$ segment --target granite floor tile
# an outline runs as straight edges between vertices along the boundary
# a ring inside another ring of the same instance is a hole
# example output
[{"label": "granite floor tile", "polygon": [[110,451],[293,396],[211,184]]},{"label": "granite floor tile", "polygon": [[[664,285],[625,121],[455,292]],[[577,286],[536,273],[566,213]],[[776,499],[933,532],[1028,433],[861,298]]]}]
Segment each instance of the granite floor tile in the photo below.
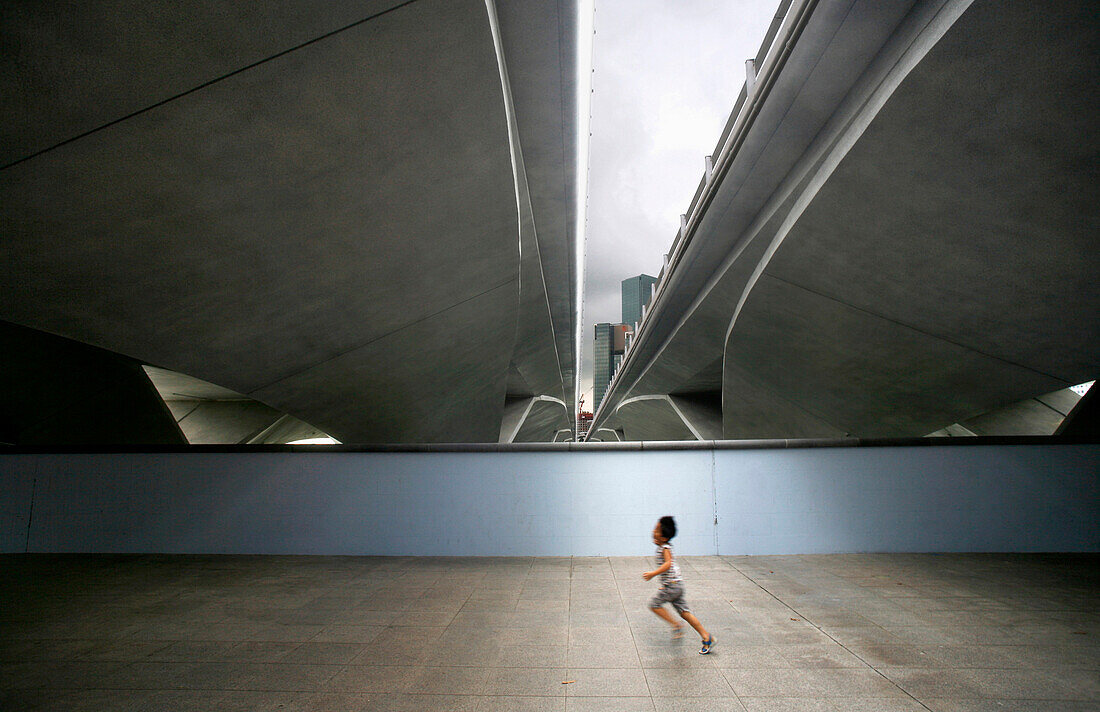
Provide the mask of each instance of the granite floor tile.
[{"label": "granite floor tile", "polygon": [[572,682],[566,686],[566,696],[591,697],[649,697],[651,694],[645,674],[640,668],[584,668],[580,669],[568,669],[566,675]]},{"label": "granite floor tile", "polygon": [[819,698],[799,697],[740,697],[740,702],[747,712],[839,712],[838,708],[833,705],[829,700]]},{"label": "granite floor tile", "polygon": [[400,694],[391,696],[387,701],[386,706],[378,708],[389,712],[478,712],[484,698],[476,695],[440,694]]},{"label": "granite floor tile", "polygon": [[242,691],[224,691],[216,696],[215,708],[220,712],[301,712],[308,700],[307,693],[295,692],[282,692],[246,690]]},{"label": "granite floor tile", "polygon": [[[129,658],[130,661],[195,662],[224,659],[231,650],[240,643],[232,641],[176,641],[166,645],[152,644],[157,648],[138,658]],[[118,648],[122,643],[115,643],[106,649]],[[144,644],[137,643],[137,647]]]},{"label": "granite floor tile", "polygon": [[573,668],[640,668],[638,649],[630,639],[620,639],[607,642],[601,645],[575,645],[567,647],[567,666]]},{"label": "granite floor tile", "polygon": [[[31,689],[0,689],[0,710],[25,710],[29,712],[51,709],[81,709],[81,703],[77,702],[66,708],[66,700],[71,700],[75,697],[88,694],[99,695],[98,699],[104,699],[103,695],[115,692],[98,690],[84,691],[76,691],[51,688],[35,688]],[[142,694],[129,691],[125,691],[119,694],[115,694],[120,706],[133,710],[140,709]],[[108,708],[101,702],[97,705],[84,705],[83,710],[102,710]]]},{"label": "granite floor tile", "polygon": [[485,690],[485,695],[554,697],[559,696],[564,697],[567,693],[568,670],[563,668],[495,668],[490,670]]},{"label": "granite floor tile", "polygon": [[457,613],[469,598],[471,591],[467,590],[462,590],[451,593],[442,593],[425,595],[412,601],[409,606],[398,614],[398,618],[406,616],[421,615],[431,612],[442,613]]},{"label": "granite floor tile", "polygon": [[366,644],[372,642],[387,629],[385,626],[375,625],[345,624],[336,623],[322,628],[309,642],[330,642]]},{"label": "granite floor tile", "polygon": [[497,665],[506,646],[498,642],[472,642],[466,645],[451,643],[431,648],[423,658],[423,664],[430,666],[494,667],[506,667],[510,665]]},{"label": "granite floor tile", "polygon": [[231,645],[218,659],[227,661],[250,662],[275,662],[299,646],[301,644],[289,643],[246,641]]},{"label": "granite floor tile", "polygon": [[278,642],[305,642],[312,639],[324,630],[326,626],[321,624],[315,625],[271,623],[259,627],[253,630],[246,636],[229,638],[234,640],[245,639],[243,640]]},{"label": "granite floor tile", "polygon": [[849,697],[830,700],[838,712],[927,712],[927,708],[920,702],[909,696],[884,698],[866,697],[857,698]]},{"label": "granite floor tile", "polygon": [[438,639],[434,641],[433,645],[438,647],[489,644],[505,645],[510,644],[509,639],[513,638],[518,634],[512,629],[497,626],[482,628],[475,628],[461,627],[452,625],[445,629]]},{"label": "granite floor tile", "polygon": [[408,693],[441,695],[450,694],[474,696],[486,694],[487,689],[486,685],[491,669],[480,667],[425,667],[407,679],[403,690]]},{"label": "granite floor tile", "polygon": [[880,698],[903,697],[907,694],[896,684],[875,670],[868,668],[853,669],[849,668],[821,668],[805,670],[803,680],[817,691],[817,696],[828,697],[869,697]]},{"label": "granite floor tile", "polygon": [[563,625],[559,626],[540,626],[520,628],[510,628],[498,638],[502,644],[507,645],[529,644],[534,645],[566,645],[569,639],[569,631],[568,626]]},{"label": "granite floor tile", "polygon": [[1100,669],[1100,646],[1086,645],[1028,645],[1025,653],[1020,660],[1027,666],[1041,668],[1056,668],[1065,669],[1069,668]]},{"label": "granite floor tile", "polygon": [[567,613],[572,609],[573,603],[570,599],[550,600],[540,600],[522,599],[517,601],[513,612],[519,614]]},{"label": "granite floor tile", "polygon": [[750,710],[939,711],[1100,712],[1100,558],[1095,556],[962,554],[684,557],[682,563],[693,608],[719,641],[712,656],[699,656],[696,635],[672,642],[667,629],[645,606],[654,586],[638,579],[649,558],[243,557],[0,557],[4,603],[0,610],[0,709],[219,710],[610,710],[660,712],[691,709]]},{"label": "granite floor tile", "polygon": [[445,629],[441,627],[388,627],[382,631],[352,659],[351,664],[415,665],[422,664],[433,649]]},{"label": "granite floor tile", "polygon": [[859,644],[847,646],[848,650],[870,666],[875,668],[886,667],[949,667],[926,649],[913,645]]},{"label": "granite floor tile", "polygon": [[812,684],[806,670],[793,669],[720,669],[720,673],[739,698],[752,697],[819,697],[818,691]]},{"label": "granite floor tile", "polygon": [[644,645],[638,645],[638,656],[642,668],[708,669],[716,668],[723,660],[723,656],[717,649],[709,655],[698,655],[700,645],[695,639],[684,639],[656,646]]},{"label": "granite floor tile", "polygon": [[[220,709],[220,703],[226,693],[222,691],[210,690],[157,690],[144,693],[140,709],[144,712],[206,712],[213,709]],[[101,710],[109,710],[126,709],[125,705],[131,699],[124,696],[120,693],[116,693],[110,700],[107,706],[97,708]]]},{"label": "granite floor tile", "polygon": [[570,622],[570,615],[567,609],[560,610],[518,610],[509,616],[506,625],[519,628],[558,628],[567,629]]},{"label": "granite floor tile", "polygon": [[349,665],[343,667],[325,682],[323,690],[338,692],[362,692],[389,693],[404,692],[408,681],[420,672],[421,668],[406,666],[383,666]]},{"label": "granite floor tile", "polygon": [[766,645],[736,645],[726,644],[724,642],[720,649],[716,647],[711,656],[697,656],[704,659],[713,658],[715,666],[720,668],[763,669],[790,668],[791,664],[788,659],[783,653],[785,646]]},{"label": "granite floor tile", "polygon": [[448,625],[458,627],[486,628],[511,624],[514,611],[506,614],[496,611],[480,611],[460,610],[452,619]]},{"label": "granite floor tile", "polygon": [[496,659],[491,666],[504,668],[509,667],[544,667],[563,668],[567,667],[569,647],[560,645],[549,645],[533,646],[523,644],[519,645],[508,645],[501,647]]},{"label": "granite floor tile", "polygon": [[566,707],[566,712],[655,712],[654,701],[649,695],[636,697],[596,697],[592,696],[584,697],[568,697]]},{"label": "granite floor tile", "polygon": [[425,610],[411,609],[397,616],[390,621],[389,625],[400,627],[445,627],[452,624],[460,609],[450,610]]},{"label": "granite floor tile", "polygon": [[931,712],[1003,712],[1008,709],[1014,712],[1097,712],[1100,708],[1100,704],[1093,702],[1038,700],[1019,699],[1015,700],[948,699],[931,698],[920,700]]},{"label": "granite floor tile", "polygon": [[633,630],[626,624],[617,626],[600,625],[590,626],[570,626],[569,630],[568,645],[584,646],[599,645],[611,641],[633,640]]},{"label": "granite floor tile", "polygon": [[644,671],[651,695],[655,697],[730,697],[733,690],[722,673],[716,669],[683,669],[651,668]]},{"label": "granite floor tile", "polygon": [[1026,646],[984,645],[928,645],[921,648],[926,652],[929,659],[934,660],[949,668],[984,668],[1007,669],[1032,667],[1025,661],[1032,655]]},{"label": "granite floor tile", "polygon": [[327,625],[332,626],[354,625],[361,626],[387,626],[399,618],[405,618],[405,614],[395,611],[384,611],[356,608],[336,611]]},{"label": "granite floor tile", "polygon": [[300,701],[287,712],[476,712],[482,698],[474,696],[446,695],[418,695],[402,693],[323,693],[309,696]]},{"label": "granite floor tile", "polygon": [[319,691],[325,688],[327,683],[345,668],[341,665],[272,663],[245,663],[241,675],[234,678],[228,688],[241,689],[279,691]]},{"label": "granite floor tile", "polygon": [[567,712],[567,699],[563,696],[488,696],[483,698],[476,712]]},{"label": "granite floor tile", "polygon": [[776,646],[783,657],[794,668],[842,668],[865,667],[865,662],[837,643],[821,643],[808,645],[798,644],[792,645]]},{"label": "granite floor tile", "polygon": [[1046,671],[999,669],[960,670],[961,675],[972,681],[977,687],[981,697],[992,699],[1072,700],[1083,701],[1100,701],[1100,697],[1097,693],[1100,688],[1100,684],[1094,676],[1086,674],[1075,679],[1069,676],[1059,677]]},{"label": "granite floor tile", "polygon": [[318,642],[307,642],[297,646],[279,658],[277,662],[286,663],[332,665],[349,663],[368,647],[364,644],[352,643]]},{"label": "granite floor tile", "polygon": [[[95,684],[89,686],[102,688],[144,690],[165,689],[196,689],[192,671],[203,663],[187,662],[135,662],[114,665],[110,670],[96,672],[94,678]],[[59,671],[50,673],[50,686],[61,687],[72,686],[66,684],[66,675]],[[237,666],[222,672],[223,679],[227,679],[239,671]],[[227,684],[220,689],[228,689]]]},{"label": "granite floor tile", "polygon": [[[903,639],[892,633],[878,626],[845,627],[839,626],[824,626],[823,630],[829,639],[833,640],[842,645],[849,647],[856,645],[913,645],[914,641]],[[933,642],[943,642],[941,639]]]},{"label": "granite floor tile", "polygon": [[605,607],[600,608],[588,601],[582,606],[570,607],[568,620],[569,624],[579,627],[613,627],[627,625],[627,613],[617,599],[610,599]]},{"label": "granite floor tile", "polygon": [[[698,712],[702,707],[698,698],[685,699],[681,698],[653,697],[654,712]],[[747,712],[743,703],[735,697],[712,697],[705,700],[705,709],[709,712]]]},{"label": "granite floor tile", "polygon": [[910,695],[918,699],[934,697],[958,699],[979,699],[983,698],[976,680],[962,671],[950,669],[908,668],[882,668],[880,672]]},{"label": "granite floor tile", "polygon": [[[1063,685],[1067,686],[1080,695],[1080,699],[1088,699],[1100,702],[1100,665],[1089,668],[1083,668],[1071,667],[1059,669],[1053,668],[1045,668],[1040,670],[1046,680],[1052,679]],[[1078,699],[1077,695],[1071,699]]]}]

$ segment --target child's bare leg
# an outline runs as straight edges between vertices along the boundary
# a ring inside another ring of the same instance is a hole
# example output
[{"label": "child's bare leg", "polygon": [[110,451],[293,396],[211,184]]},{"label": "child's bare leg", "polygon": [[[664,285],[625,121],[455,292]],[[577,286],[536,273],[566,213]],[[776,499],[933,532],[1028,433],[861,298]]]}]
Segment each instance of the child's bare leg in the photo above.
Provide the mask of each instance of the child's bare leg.
[{"label": "child's bare leg", "polygon": [[684,620],[688,622],[695,631],[700,634],[702,640],[706,641],[710,639],[709,633],[694,614],[689,611],[684,611],[679,614]]},{"label": "child's bare leg", "polygon": [[658,616],[675,628],[679,628],[682,626],[675,621],[675,620],[667,610],[662,607],[651,607],[651,610]]}]

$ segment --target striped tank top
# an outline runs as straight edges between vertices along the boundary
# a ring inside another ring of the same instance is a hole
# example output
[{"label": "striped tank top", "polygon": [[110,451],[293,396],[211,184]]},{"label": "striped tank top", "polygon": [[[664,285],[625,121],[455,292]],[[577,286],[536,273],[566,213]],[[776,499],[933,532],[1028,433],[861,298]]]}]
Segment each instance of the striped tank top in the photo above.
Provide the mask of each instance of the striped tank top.
[{"label": "striped tank top", "polygon": [[669,569],[660,575],[660,580],[662,585],[669,583],[682,581],[681,575],[678,565],[672,552],[672,546],[666,543],[657,547],[655,557],[655,561],[657,568],[663,565],[665,560],[663,550],[668,549],[671,555],[671,565]]}]

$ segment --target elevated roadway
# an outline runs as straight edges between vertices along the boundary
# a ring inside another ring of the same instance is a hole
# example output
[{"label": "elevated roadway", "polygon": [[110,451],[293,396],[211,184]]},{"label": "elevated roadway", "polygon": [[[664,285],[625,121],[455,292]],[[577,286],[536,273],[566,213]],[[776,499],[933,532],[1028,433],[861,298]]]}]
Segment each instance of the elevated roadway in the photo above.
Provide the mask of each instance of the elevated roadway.
[{"label": "elevated roadway", "polygon": [[1080,1],[1051,4],[956,0],[797,0],[781,8],[686,215],[640,329],[595,417],[590,438],[608,440],[922,436],[1013,403],[1094,379],[1100,371],[1098,216],[1098,22],[1094,4]]}]

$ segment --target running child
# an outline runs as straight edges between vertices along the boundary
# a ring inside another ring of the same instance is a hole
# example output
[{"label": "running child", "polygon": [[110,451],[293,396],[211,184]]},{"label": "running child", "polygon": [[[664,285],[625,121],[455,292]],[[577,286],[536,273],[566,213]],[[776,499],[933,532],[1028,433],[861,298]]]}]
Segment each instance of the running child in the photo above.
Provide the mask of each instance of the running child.
[{"label": "running child", "polygon": [[657,547],[655,561],[657,568],[642,575],[647,581],[657,576],[661,577],[661,587],[650,601],[650,607],[655,614],[673,626],[673,638],[682,637],[682,624],[676,622],[669,612],[663,608],[663,603],[670,603],[678,613],[702,637],[702,647],[699,654],[709,654],[715,641],[694,614],[690,610],[686,602],[679,568],[674,559],[671,546],[668,542],[676,535],[676,525],[672,516],[663,516],[653,529],[653,540]]}]

